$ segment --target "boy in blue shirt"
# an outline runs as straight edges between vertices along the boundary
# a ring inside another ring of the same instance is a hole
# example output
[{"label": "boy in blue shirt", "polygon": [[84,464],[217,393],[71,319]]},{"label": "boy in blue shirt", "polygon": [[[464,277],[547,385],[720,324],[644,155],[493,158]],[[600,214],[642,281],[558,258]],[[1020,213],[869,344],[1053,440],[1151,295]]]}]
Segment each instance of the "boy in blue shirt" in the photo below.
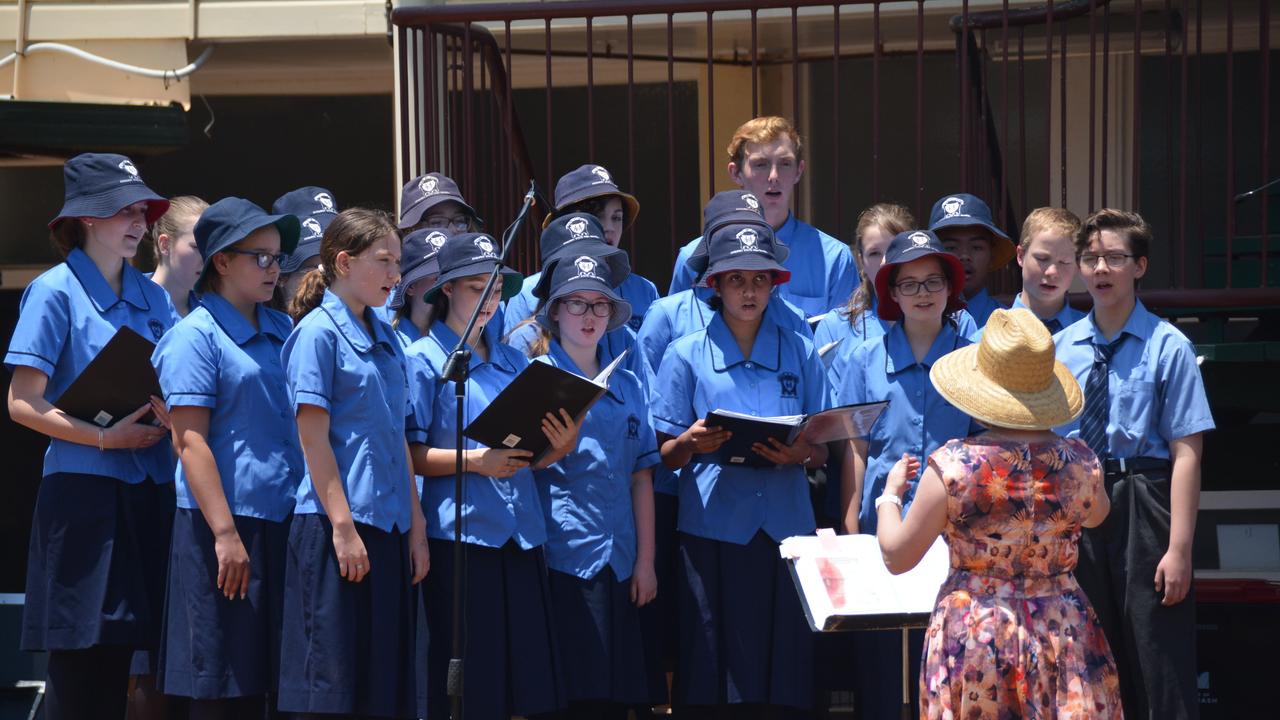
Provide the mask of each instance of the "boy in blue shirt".
[{"label": "boy in blue shirt", "polygon": [[1085,389],[1085,407],[1079,421],[1057,431],[1084,439],[1102,460],[1113,510],[1101,526],[1083,533],[1076,576],[1097,611],[1117,661],[1127,717],[1180,718],[1197,717],[1194,602],[1187,600],[1192,578],[1191,550],[1199,495],[1203,433],[1214,428],[1193,346],[1173,325],[1150,313],[1136,296],[1136,286],[1147,270],[1152,231],[1139,214],[1106,208],[1087,217],[1077,237],[1081,273],[1095,306],[1090,314],[1054,337],[1058,356]]},{"label": "boy in blue shirt", "polygon": [[1008,235],[995,224],[990,209],[984,201],[974,195],[959,193],[940,198],[931,209],[929,230],[937,235],[945,249],[959,258],[965,271],[964,294],[967,308],[980,330],[995,309],[1005,307],[990,296],[985,287],[989,273],[1004,267],[1015,255],[1015,248]]}]

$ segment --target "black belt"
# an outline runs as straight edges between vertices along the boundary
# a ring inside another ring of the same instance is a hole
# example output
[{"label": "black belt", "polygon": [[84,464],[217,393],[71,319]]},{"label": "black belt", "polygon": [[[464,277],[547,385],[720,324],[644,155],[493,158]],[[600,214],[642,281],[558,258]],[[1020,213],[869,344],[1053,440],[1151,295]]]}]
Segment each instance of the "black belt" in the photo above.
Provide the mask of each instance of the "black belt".
[{"label": "black belt", "polygon": [[1169,472],[1171,468],[1171,462],[1166,459],[1143,457],[1132,458],[1108,459],[1103,461],[1103,471],[1108,476],[1125,476],[1131,474],[1142,474],[1156,472]]}]

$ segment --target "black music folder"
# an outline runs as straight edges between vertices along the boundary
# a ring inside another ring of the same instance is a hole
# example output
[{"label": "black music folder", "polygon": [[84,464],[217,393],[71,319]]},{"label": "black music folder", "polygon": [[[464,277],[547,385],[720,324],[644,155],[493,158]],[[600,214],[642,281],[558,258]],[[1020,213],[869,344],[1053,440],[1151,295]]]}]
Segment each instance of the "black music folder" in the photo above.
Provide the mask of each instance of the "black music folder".
[{"label": "black music folder", "polygon": [[539,461],[550,449],[550,442],[542,431],[541,425],[546,413],[564,409],[577,421],[607,392],[609,378],[629,351],[623,351],[592,380],[544,362],[531,362],[464,430],[465,436],[488,447],[528,450],[533,453],[532,463]]},{"label": "black music folder", "polygon": [[888,400],[869,403],[847,405],[807,415],[759,417],[721,409],[708,412],[705,418],[705,426],[725,428],[732,433],[732,437],[714,452],[697,456],[699,461],[759,468],[773,467],[772,463],[752,450],[752,444],[759,443],[768,446],[768,438],[774,438],[789,446],[803,433],[808,442],[818,444],[866,436],[887,405]]},{"label": "black music folder", "polygon": [[121,327],[65,391],[52,404],[67,414],[101,427],[109,427],[147,403],[151,395],[163,397],[158,377],[150,359],[156,345],[125,325]]}]

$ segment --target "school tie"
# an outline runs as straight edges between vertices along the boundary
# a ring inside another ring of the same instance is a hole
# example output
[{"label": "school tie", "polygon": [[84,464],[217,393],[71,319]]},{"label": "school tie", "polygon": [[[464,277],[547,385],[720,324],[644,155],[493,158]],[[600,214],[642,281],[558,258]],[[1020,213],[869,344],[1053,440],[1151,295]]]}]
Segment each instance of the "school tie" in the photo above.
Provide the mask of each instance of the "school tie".
[{"label": "school tie", "polygon": [[1056,318],[1051,318],[1047,320],[1041,320],[1051,334],[1055,334],[1062,330],[1062,323]]},{"label": "school tie", "polygon": [[1080,436],[1101,460],[1108,457],[1107,428],[1110,402],[1108,385],[1109,363],[1124,337],[1123,333],[1119,338],[1109,344],[1094,344],[1094,362],[1085,387],[1084,409],[1081,417]]}]

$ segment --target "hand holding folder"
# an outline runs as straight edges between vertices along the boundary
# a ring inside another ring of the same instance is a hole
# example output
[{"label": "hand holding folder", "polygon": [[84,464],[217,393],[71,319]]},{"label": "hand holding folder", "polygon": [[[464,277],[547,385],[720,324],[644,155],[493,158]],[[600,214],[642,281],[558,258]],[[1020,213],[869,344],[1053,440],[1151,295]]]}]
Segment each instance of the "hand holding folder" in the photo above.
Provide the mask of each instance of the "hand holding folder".
[{"label": "hand holding folder", "polygon": [[[149,403],[152,396],[162,397],[159,380],[150,359],[156,345],[126,326],[119,329],[67,389],[52,404],[69,415],[103,428],[115,425]],[[148,415],[138,421],[144,423],[148,421]]]},{"label": "hand holding folder", "polygon": [[714,452],[698,456],[700,461],[760,468],[775,466],[751,448],[756,442],[767,447],[771,438],[785,445],[791,445],[801,436],[812,445],[866,436],[887,405],[887,400],[871,403],[847,405],[807,415],[761,417],[720,409],[709,412],[704,420],[706,427],[720,427],[731,431],[731,437]]}]

